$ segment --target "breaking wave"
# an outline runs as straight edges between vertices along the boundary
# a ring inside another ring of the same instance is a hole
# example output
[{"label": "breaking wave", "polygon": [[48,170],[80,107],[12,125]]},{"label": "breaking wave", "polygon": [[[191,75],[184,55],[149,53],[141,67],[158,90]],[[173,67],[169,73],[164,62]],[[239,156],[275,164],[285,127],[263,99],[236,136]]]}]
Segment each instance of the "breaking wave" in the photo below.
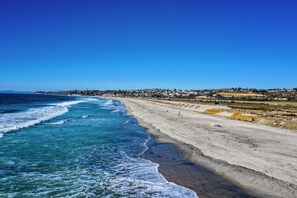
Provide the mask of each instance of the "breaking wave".
[{"label": "breaking wave", "polygon": [[63,120],[62,120],[55,122],[50,123],[50,125],[60,125],[64,124],[67,120],[67,119]]},{"label": "breaking wave", "polygon": [[113,104],[113,101],[111,100],[109,100],[102,105],[103,106],[109,106]]},{"label": "breaking wave", "polygon": [[20,129],[29,127],[51,119],[64,114],[68,112],[70,106],[83,102],[87,101],[85,100],[82,100],[78,101],[71,101],[60,103],[54,104],[53,106],[49,106],[38,108],[31,108],[24,112],[11,113],[7,114],[3,114],[0,118],[0,133],[4,133],[12,131],[20,130]]}]

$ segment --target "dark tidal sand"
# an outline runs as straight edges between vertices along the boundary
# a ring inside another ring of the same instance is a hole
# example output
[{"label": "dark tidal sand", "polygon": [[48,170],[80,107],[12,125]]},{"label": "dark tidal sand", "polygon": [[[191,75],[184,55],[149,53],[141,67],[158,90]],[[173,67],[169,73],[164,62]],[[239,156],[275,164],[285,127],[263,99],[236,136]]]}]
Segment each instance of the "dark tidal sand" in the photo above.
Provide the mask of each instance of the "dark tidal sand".
[{"label": "dark tidal sand", "polygon": [[218,175],[210,171],[205,168],[198,165],[190,162],[184,158],[180,151],[172,144],[166,143],[159,143],[153,138],[147,143],[148,149],[141,157],[142,157],[151,161],[159,164],[159,172],[169,181],[188,188],[196,192],[199,198],[212,198],[223,197],[249,198],[253,197],[246,192],[237,185]]}]

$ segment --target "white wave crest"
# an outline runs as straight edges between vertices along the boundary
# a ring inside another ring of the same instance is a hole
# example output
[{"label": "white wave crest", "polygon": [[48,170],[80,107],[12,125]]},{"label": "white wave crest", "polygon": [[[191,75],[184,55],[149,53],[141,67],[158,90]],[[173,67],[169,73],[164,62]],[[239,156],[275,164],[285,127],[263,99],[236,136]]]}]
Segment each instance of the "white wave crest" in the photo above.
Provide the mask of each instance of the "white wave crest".
[{"label": "white wave crest", "polygon": [[17,130],[28,127],[32,126],[41,122],[44,121],[48,120],[61,115],[67,112],[68,112],[68,108],[63,106],[50,106],[52,107],[47,107],[31,109],[25,112],[16,113],[8,115],[1,116],[0,121],[0,132],[7,132]]},{"label": "white wave crest", "polygon": [[86,99],[85,101],[81,100],[79,101],[73,101],[65,102],[57,104],[57,106],[68,107],[72,105],[74,105],[82,102],[86,102]]},{"label": "white wave crest", "polygon": [[98,101],[98,99],[94,98],[88,98],[89,101]]},{"label": "white wave crest", "polygon": [[81,117],[84,119],[90,117],[88,116],[90,115],[85,115]]},{"label": "white wave crest", "polygon": [[113,104],[113,101],[111,100],[109,100],[102,105],[104,106],[109,106]]},{"label": "white wave crest", "polygon": [[71,101],[59,103],[57,103],[53,106],[50,106],[38,108],[32,108],[24,112],[20,112],[1,115],[0,120],[0,133],[4,133],[17,130],[35,125],[47,120],[49,120],[53,118],[64,114],[68,112],[68,107],[86,101],[80,100],[82,101]]},{"label": "white wave crest", "polygon": [[50,123],[50,125],[60,125],[64,124],[67,120],[67,119],[63,120],[62,120],[55,122]]},{"label": "white wave crest", "polygon": [[129,118],[128,120],[123,123],[123,125],[127,124],[130,120]]}]

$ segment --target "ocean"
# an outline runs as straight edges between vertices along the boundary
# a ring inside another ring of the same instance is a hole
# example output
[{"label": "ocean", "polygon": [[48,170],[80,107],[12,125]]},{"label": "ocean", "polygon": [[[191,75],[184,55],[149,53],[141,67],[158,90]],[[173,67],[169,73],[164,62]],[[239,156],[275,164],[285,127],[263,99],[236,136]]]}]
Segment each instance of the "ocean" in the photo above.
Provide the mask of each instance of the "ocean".
[{"label": "ocean", "polygon": [[12,94],[0,94],[0,197],[197,197],[195,192],[186,188],[167,181],[158,171],[158,165],[140,157],[148,148],[146,144],[151,137],[146,130],[138,125],[136,119],[126,114],[124,108],[118,101],[92,97],[72,97],[48,95]]}]

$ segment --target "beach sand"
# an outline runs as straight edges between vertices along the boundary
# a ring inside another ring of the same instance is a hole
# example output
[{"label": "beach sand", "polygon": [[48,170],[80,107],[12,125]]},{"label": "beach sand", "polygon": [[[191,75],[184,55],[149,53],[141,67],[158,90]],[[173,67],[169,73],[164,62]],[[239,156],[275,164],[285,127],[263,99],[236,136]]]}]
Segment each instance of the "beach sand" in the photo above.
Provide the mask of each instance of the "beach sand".
[{"label": "beach sand", "polygon": [[[297,197],[297,132],[232,120],[223,117],[204,114],[190,110],[181,107],[177,108],[173,105],[161,103],[157,101],[134,99],[129,99],[117,98],[125,105],[129,113],[136,117],[141,125],[147,128],[149,133],[155,136],[159,142],[174,144],[180,151],[184,158],[204,168],[212,173],[221,177],[238,187],[233,190],[234,194],[239,189],[243,189],[246,194],[257,197]],[[166,171],[166,164],[165,167],[160,166],[159,170],[168,180],[179,180],[178,183],[187,187],[191,183],[197,183],[196,187],[192,187],[199,194],[203,195],[203,188],[199,188],[199,176],[203,179],[209,178],[197,174],[197,178],[187,177],[188,170],[184,169],[184,173],[179,175],[183,178],[178,179],[178,174],[172,169]],[[211,188],[211,180],[203,184],[206,188]],[[170,178],[170,175],[176,175],[175,178]],[[213,195],[221,194],[214,191]],[[205,195],[205,197],[211,197],[211,195]],[[201,171],[198,167],[197,172]],[[243,192],[242,197],[246,196]]]}]

